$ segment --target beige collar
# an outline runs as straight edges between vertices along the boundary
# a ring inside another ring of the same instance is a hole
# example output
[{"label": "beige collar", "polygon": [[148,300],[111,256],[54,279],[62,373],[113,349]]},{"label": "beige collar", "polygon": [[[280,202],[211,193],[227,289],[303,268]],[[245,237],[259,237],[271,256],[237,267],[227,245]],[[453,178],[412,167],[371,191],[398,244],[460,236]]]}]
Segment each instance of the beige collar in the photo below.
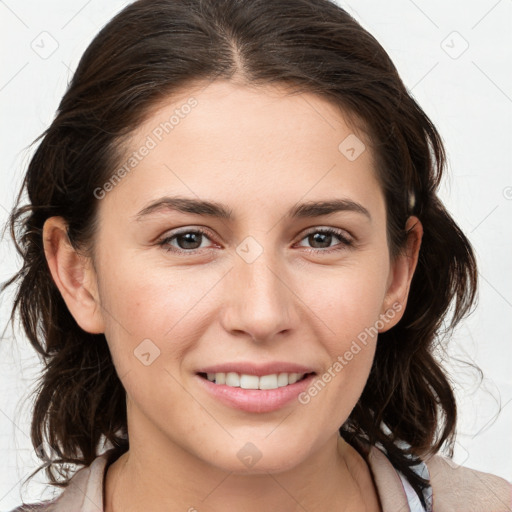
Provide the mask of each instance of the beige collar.
[{"label": "beige collar", "polygon": [[[106,465],[109,453],[105,453],[97,458],[87,467],[81,468],[73,477],[56,502],[53,512],[68,512],[72,510],[79,512],[103,512],[103,485]],[[395,512],[399,510],[403,512],[409,512],[408,501],[400,478],[386,456],[377,448],[372,445],[367,460],[371,471],[373,475],[383,512]]]}]

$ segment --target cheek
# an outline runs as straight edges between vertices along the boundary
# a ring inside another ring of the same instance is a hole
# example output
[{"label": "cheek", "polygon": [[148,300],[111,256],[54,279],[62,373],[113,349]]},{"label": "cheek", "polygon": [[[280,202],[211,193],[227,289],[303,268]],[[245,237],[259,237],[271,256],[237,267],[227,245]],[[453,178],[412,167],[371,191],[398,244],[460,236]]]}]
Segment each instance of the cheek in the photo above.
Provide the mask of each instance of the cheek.
[{"label": "cheek", "polygon": [[356,336],[366,328],[374,325],[379,318],[386,291],[387,267],[384,261],[374,261],[375,258],[367,257],[367,264],[348,265],[335,271],[322,275],[312,273],[308,280],[303,282],[300,293],[308,302],[311,309],[321,318],[328,329],[336,340],[333,347],[342,350],[343,346],[335,347],[343,341]]},{"label": "cheek", "polygon": [[367,259],[365,265],[360,264],[340,269],[337,273],[324,280],[313,277],[304,285],[303,294],[309,297],[311,309],[318,314],[324,325],[323,347],[328,355],[327,366],[319,377],[319,382],[304,398],[304,403],[322,393],[323,397],[317,401],[318,406],[323,400],[329,403],[332,411],[337,411],[335,422],[344,421],[357,401],[365,385],[371,368],[376,346],[378,332],[382,321],[381,309],[385,294],[388,269],[385,258],[379,259],[371,257]]},{"label": "cheek", "polygon": [[[219,280],[219,275],[211,272],[201,272],[201,279],[197,279],[197,272],[192,266],[188,269],[156,268],[150,265],[140,263],[134,259],[123,260],[118,257],[115,267],[108,272],[104,272],[101,281],[100,297],[103,306],[106,329],[105,333],[115,362],[120,371],[127,371],[131,366],[140,367],[136,357],[149,351],[151,358],[165,355],[165,359],[180,361],[184,353],[196,343],[206,326],[205,308],[209,308],[209,292]],[[162,363],[163,357],[157,363]]]},{"label": "cheek", "polygon": [[[365,283],[365,279],[354,278],[343,281],[344,287],[324,294],[318,304],[318,311],[321,311],[321,318],[326,327],[322,341],[322,348],[326,354],[326,364],[321,373],[308,389],[299,398],[300,403],[305,405],[309,417],[316,417],[326,431],[337,429],[346,421],[357,402],[366,384],[375,353],[378,330],[376,325],[379,318],[382,293],[374,291],[379,286],[371,287],[372,283]],[[330,411],[329,415],[324,414],[326,410]]]},{"label": "cheek", "polygon": [[355,391],[365,383],[372,363],[378,332],[377,323],[382,302],[380,293],[376,293],[372,286],[365,286],[359,281],[354,280],[353,286],[346,286],[335,294],[327,294],[323,299],[325,303],[323,318],[332,333],[324,338],[324,346],[329,356],[330,364],[328,371],[330,375],[342,375],[342,378],[337,378],[338,383],[345,389],[354,387]]},{"label": "cheek", "polygon": [[[102,279],[103,288],[102,301],[106,306],[106,329],[105,334],[117,373],[128,395],[138,407],[144,409],[147,416],[158,410],[163,424],[172,420],[173,411],[187,406],[186,398],[176,384],[181,378],[181,365],[184,355],[201,335],[201,325],[194,316],[194,306],[205,293],[203,283],[190,282],[190,277],[182,278],[177,271],[148,269],[143,266],[139,268],[130,261],[117,260],[116,267]],[[174,403],[178,409],[166,409],[163,404]]]}]

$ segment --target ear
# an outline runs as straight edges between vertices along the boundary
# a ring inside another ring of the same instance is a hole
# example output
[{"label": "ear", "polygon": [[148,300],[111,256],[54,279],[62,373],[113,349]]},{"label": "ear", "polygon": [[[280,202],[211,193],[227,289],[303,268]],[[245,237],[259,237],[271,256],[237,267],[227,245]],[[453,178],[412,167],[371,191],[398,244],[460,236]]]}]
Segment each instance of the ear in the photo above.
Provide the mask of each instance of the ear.
[{"label": "ear", "polygon": [[73,247],[68,237],[67,230],[67,224],[62,217],[51,217],[46,220],[43,229],[43,240],[45,254],[52,277],[62,296],[71,314],[82,329],[88,333],[96,334],[104,332],[104,325],[98,293],[96,274],[90,259],[78,253]]},{"label": "ear", "polygon": [[[381,312],[381,317],[386,315],[386,321],[383,328],[378,331],[380,333],[388,330],[399,322],[405,311],[411,282],[417,265],[423,232],[423,228],[419,218],[412,216],[407,219],[405,229],[408,234],[407,238],[406,245],[391,264],[390,272],[387,285],[387,290]],[[389,313],[393,311],[392,315]]]}]

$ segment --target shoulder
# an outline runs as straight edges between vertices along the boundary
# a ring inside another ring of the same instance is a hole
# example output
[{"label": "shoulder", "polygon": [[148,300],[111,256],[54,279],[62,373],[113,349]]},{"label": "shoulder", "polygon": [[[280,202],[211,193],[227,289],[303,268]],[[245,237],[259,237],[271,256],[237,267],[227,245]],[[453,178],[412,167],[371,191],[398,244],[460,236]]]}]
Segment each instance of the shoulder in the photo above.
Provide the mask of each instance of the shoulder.
[{"label": "shoulder", "polygon": [[437,512],[512,512],[512,484],[504,479],[495,475],[456,465],[451,459],[440,455],[435,455],[425,460],[429,472],[433,495],[433,509]]},{"label": "shoulder", "polygon": [[[441,455],[434,455],[420,461],[415,470],[420,476],[430,481],[430,486],[423,491],[426,506],[426,510],[437,512],[512,512],[512,483],[498,476],[455,464],[453,460]],[[384,511],[404,510],[419,511],[424,511],[407,479],[391,464],[384,451],[379,446],[372,446],[369,453],[368,461],[374,475],[375,480],[383,506]]]},{"label": "shoulder", "polygon": [[69,483],[59,495],[52,500],[42,502],[35,504],[23,504],[10,512],[85,512],[85,510],[92,510],[99,511],[103,510],[103,480],[108,463],[116,459],[118,456],[114,450],[110,450],[95,458],[89,466],[85,466],[76,471]]}]

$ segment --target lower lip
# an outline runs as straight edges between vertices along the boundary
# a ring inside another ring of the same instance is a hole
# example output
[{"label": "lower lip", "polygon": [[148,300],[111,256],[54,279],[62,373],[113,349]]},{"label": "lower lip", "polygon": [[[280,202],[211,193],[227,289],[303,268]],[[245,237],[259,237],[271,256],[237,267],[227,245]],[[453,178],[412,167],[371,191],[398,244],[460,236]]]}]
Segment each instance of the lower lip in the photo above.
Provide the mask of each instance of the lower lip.
[{"label": "lower lip", "polygon": [[206,391],[225,404],[231,407],[248,412],[257,413],[262,413],[275,411],[285,406],[297,398],[299,394],[307,389],[311,384],[316,374],[309,374],[306,378],[293,384],[270,390],[263,390],[245,389],[238,387],[232,387],[225,385],[218,385],[198,375],[195,375]]}]

